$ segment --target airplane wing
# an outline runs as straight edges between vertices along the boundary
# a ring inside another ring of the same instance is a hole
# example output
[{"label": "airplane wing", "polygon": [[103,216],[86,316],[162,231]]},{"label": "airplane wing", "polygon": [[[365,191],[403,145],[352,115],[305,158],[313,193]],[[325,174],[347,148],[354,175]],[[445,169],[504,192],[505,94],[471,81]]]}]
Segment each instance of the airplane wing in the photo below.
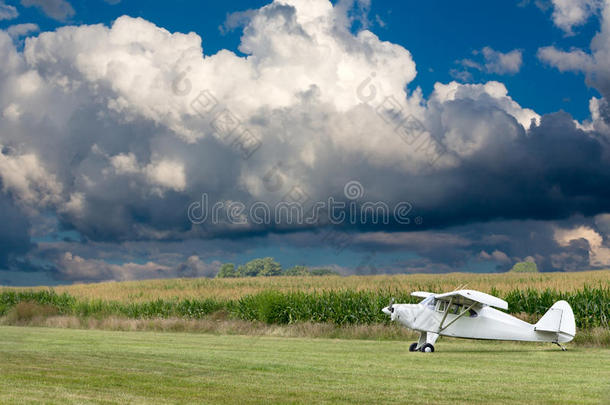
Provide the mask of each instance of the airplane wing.
[{"label": "airplane wing", "polygon": [[506,310],[508,309],[508,303],[501,299],[485,293],[473,290],[459,290],[453,292],[435,295],[435,299],[444,299],[448,300],[452,298],[454,303],[463,304],[471,304],[475,302],[495,307]]},{"label": "airplane wing", "polygon": [[411,293],[411,296],[419,297],[424,299],[431,295],[434,295],[434,293],[421,291],[416,291]]}]

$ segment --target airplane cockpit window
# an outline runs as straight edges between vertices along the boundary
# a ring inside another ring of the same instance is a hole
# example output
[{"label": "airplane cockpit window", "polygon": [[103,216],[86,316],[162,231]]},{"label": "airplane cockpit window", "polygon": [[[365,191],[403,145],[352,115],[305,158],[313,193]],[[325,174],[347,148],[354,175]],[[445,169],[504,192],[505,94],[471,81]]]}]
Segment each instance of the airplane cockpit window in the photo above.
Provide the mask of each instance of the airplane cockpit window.
[{"label": "airplane cockpit window", "polygon": [[438,312],[444,312],[446,309],[447,302],[442,300],[440,300],[437,302],[436,309]]},{"label": "airplane cockpit window", "polygon": [[469,317],[473,318],[478,316],[477,312],[475,310],[471,309],[469,311]]}]

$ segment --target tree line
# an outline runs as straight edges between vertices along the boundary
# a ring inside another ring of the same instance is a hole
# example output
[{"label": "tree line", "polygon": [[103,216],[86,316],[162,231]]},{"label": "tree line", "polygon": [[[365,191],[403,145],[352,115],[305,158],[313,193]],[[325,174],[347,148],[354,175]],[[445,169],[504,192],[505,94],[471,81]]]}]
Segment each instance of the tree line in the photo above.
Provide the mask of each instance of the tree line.
[{"label": "tree line", "polygon": [[254,259],[242,265],[237,266],[232,263],[226,263],[222,265],[215,278],[249,277],[288,276],[311,276],[338,275],[337,272],[327,268],[310,268],[306,266],[298,265],[285,269],[271,257]]}]

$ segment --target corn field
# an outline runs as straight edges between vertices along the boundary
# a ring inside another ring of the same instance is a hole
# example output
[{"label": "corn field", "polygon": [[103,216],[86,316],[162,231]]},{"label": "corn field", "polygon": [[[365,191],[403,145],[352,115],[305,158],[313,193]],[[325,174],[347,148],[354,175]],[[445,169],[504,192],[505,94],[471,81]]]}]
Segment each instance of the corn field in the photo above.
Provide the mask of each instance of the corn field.
[{"label": "corn field", "polygon": [[[245,295],[237,299],[189,298],[154,299],[149,301],[125,302],[96,299],[80,299],[66,292],[59,294],[53,290],[23,291],[4,290],[0,294],[0,315],[5,315],[20,302],[30,302],[51,307],[60,315],[101,318],[115,316],[137,319],[177,317],[199,319],[219,311],[225,311],[233,318],[252,321],[259,321],[271,324],[288,324],[300,322],[331,323],[337,325],[366,325],[388,323],[390,319],[380,311],[393,298],[402,303],[413,303],[419,301],[404,290],[345,290],[337,290],[284,292],[275,290],[267,290]],[[531,288],[510,290],[503,293],[492,288],[490,292],[508,301],[510,313],[542,316],[555,301],[567,300],[573,308],[578,328],[609,327],[610,309],[610,285],[598,286],[585,286],[581,289],[569,291],[558,291],[550,288],[539,290]]]},{"label": "corn field", "polygon": [[[256,277],[225,279],[191,278],[177,279],[164,279],[67,285],[54,287],[53,290],[60,294],[65,292],[81,300],[93,300],[98,299],[128,303],[153,301],[160,298],[165,300],[180,299],[197,299],[210,298],[216,300],[235,300],[245,296],[269,290],[279,291],[284,293],[300,291],[309,292],[350,290],[355,291],[378,291],[390,288],[399,291],[411,291],[420,290],[438,292],[451,291],[462,286],[466,288],[487,292],[493,289],[503,294],[514,289],[533,289],[540,290],[551,289],[565,292],[578,290],[587,285],[610,285],[610,270],[591,271],[558,273],[508,273],[486,274],[465,273],[357,276],[285,277]],[[23,288],[0,288],[0,291],[23,291]],[[49,287],[37,287],[33,291],[44,291]]]}]

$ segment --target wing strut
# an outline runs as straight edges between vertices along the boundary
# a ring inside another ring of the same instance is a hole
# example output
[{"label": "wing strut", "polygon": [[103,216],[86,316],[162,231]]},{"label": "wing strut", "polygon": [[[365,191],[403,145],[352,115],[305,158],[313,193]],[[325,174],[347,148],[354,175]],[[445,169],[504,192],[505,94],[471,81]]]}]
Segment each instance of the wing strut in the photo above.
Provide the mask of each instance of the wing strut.
[{"label": "wing strut", "polygon": [[451,297],[448,304],[445,309],[443,317],[440,323],[439,330],[439,332],[443,330],[444,329],[442,326],[448,314],[448,312],[452,304],[453,298],[454,297]]},{"label": "wing strut", "polygon": [[464,310],[454,319],[446,325],[444,327],[443,324],[444,322],[450,307],[452,299],[449,301],[449,305],[446,310],[439,327],[438,333],[442,332],[443,330],[447,328],[459,319],[473,307],[476,303],[477,302],[473,302],[469,307]]}]

